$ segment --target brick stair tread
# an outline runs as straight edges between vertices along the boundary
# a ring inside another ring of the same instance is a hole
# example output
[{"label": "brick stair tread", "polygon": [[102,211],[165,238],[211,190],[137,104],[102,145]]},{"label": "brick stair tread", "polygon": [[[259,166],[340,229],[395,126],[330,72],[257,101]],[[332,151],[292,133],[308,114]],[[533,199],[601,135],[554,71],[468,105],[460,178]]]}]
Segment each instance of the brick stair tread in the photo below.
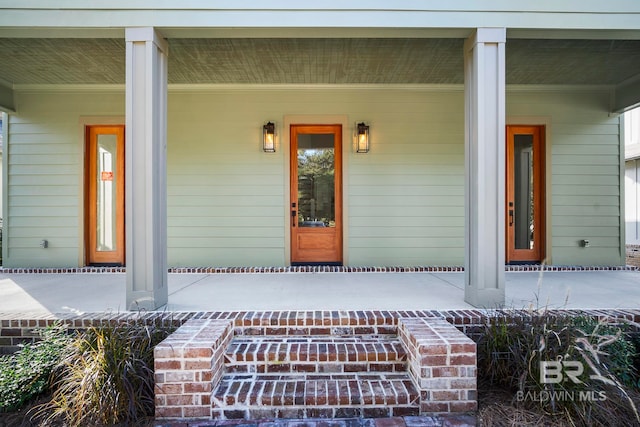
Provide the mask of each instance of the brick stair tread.
[{"label": "brick stair tread", "polygon": [[212,393],[213,408],[234,409],[244,409],[252,406],[267,407],[302,407],[327,405],[333,407],[374,406],[404,406],[419,407],[420,394],[407,373],[354,373],[350,374],[328,374],[249,375],[231,374],[224,375],[219,385]]},{"label": "brick stair tread", "polygon": [[398,338],[394,336],[371,336],[266,336],[254,337],[240,336],[234,338],[225,353],[225,363],[231,364],[238,363],[321,362],[405,362],[407,356],[406,351]]}]

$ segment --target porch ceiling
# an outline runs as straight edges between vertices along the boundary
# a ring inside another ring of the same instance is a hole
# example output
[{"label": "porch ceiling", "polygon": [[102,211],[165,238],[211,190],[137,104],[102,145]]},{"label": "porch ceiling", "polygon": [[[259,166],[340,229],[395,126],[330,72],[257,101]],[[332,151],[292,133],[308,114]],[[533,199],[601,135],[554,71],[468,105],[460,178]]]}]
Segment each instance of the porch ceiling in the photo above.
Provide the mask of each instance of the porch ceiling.
[{"label": "porch ceiling", "polygon": [[[216,38],[186,39],[169,39],[169,84],[232,84],[236,83],[261,84],[463,84],[463,39],[375,38],[270,38],[264,39],[238,38],[234,39]],[[640,74],[640,40],[565,40],[509,39],[506,44],[507,84],[596,84],[617,85]],[[123,39],[76,39],[0,38],[0,80],[9,85],[48,84],[125,84],[125,43]]]}]

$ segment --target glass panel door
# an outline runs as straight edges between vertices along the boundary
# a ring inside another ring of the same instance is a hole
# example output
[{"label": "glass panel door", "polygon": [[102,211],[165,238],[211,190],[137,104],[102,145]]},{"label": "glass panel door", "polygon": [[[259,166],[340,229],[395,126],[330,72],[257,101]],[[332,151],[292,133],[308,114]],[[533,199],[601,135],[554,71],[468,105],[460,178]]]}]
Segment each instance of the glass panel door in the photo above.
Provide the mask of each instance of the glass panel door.
[{"label": "glass panel door", "polygon": [[506,199],[507,203],[506,219],[507,223],[507,249],[506,254],[507,262],[515,263],[522,262],[530,262],[536,263],[544,261],[544,240],[545,234],[544,205],[545,201],[544,188],[544,146],[543,142],[544,126],[507,126],[507,195]]},{"label": "glass panel door", "polygon": [[91,126],[87,128],[86,182],[87,194],[86,218],[87,252],[86,259],[88,264],[124,265],[125,244],[124,223],[124,126]]},{"label": "glass panel door", "polygon": [[341,147],[341,125],[291,125],[291,199],[290,203],[291,213],[291,264],[342,264]]}]

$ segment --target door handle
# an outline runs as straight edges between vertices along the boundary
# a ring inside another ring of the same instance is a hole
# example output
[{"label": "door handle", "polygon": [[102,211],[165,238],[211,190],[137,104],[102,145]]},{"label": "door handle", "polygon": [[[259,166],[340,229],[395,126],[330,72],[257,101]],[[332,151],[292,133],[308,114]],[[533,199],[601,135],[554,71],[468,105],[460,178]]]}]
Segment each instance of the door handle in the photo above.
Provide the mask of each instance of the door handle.
[{"label": "door handle", "polygon": [[296,222],[297,212],[294,210],[291,211],[292,223],[292,227],[294,227],[296,226]]},{"label": "door handle", "polygon": [[514,211],[515,210],[511,209],[509,211],[509,226],[513,226],[514,215]]}]

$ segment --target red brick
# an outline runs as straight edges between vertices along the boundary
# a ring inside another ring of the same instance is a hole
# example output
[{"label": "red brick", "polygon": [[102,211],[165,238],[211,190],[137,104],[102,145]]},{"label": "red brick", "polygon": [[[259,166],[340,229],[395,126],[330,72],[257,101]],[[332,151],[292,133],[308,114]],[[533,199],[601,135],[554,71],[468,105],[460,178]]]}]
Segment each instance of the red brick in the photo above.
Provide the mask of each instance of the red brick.
[{"label": "red brick", "polygon": [[444,344],[438,344],[435,343],[427,345],[420,345],[419,351],[422,356],[441,355],[447,355],[448,351],[448,346]]},{"label": "red brick", "polygon": [[451,352],[452,354],[461,353],[475,353],[476,351],[476,344],[474,343],[469,339],[468,338],[469,342],[467,343],[461,343],[451,344]]},{"label": "red brick", "polygon": [[473,401],[460,401],[456,402],[451,402],[450,405],[450,411],[453,412],[469,412],[476,411],[477,409],[477,402]]},{"label": "red brick", "polygon": [[468,377],[470,378],[455,379],[451,379],[451,388],[454,389],[476,389],[477,385],[476,378],[474,377],[472,378]]},{"label": "red brick", "polygon": [[405,427],[405,423],[404,419],[397,417],[394,417],[390,418],[383,418],[375,419],[375,427]]},{"label": "red brick", "polygon": [[431,390],[431,401],[455,401],[459,400],[459,392],[456,390]]},{"label": "red brick", "polygon": [[183,418],[182,411],[182,407],[156,407],[155,412],[155,416],[157,419],[176,418]]},{"label": "red brick", "polygon": [[210,407],[206,406],[188,406],[183,408],[183,414],[184,418],[210,418],[211,412]]},{"label": "red brick", "polygon": [[449,404],[445,402],[421,402],[421,413],[442,413],[449,412]]},{"label": "red brick", "polygon": [[177,370],[182,368],[181,363],[179,360],[171,359],[172,360],[168,360],[158,359],[160,360],[155,360],[154,365],[154,367],[156,371],[163,370]]},{"label": "red brick", "polygon": [[195,380],[197,381],[204,382],[211,381],[213,378],[213,372],[211,371],[206,371],[202,372],[196,372],[195,375]]},{"label": "red brick", "polygon": [[211,392],[212,385],[208,382],[204,383],[185,383],[184,386],[184,393],[186,394],[201,393]]},{"label": "red brick", "polygon": [[183,391],[183,385],[179,383],[177,384],[172,383],[170,384],[162,383],[158,384],[158,382],[155,386],[155,390],[156,396],[159,394],[181,394]]},{"label": "red brick", "polygon": [[452,366],[450,367],[433,367],[432,370],[432,378],[453,377],[457,377],[459,376],[459,372],[458,367]]},{"label": "red brick", "polygon": [[177,406],[194,405],[194,399],[193,395],[166,395],[166,406]]},{"label": "red brick", "polygon": [[211,360],[205,360],[207,359],[203,360],[184,360],[184,369],[187,370],[200,370],[211,369],[212,365]]},{"label": "red brick", "polygon": [[164,376],[164,382],[169,383],[174,382],[190,382],[194,381],[195,377],[193,372],[187,371],[168,371],[163,374]]},{"label": "red brick", "polygon": [[205,348],[199,347],[191,348],[187,347],[184,351],[183,356],[185,358],[195,359],[200,358],[205,358],[210,357],[214,354],[212,348]]},{"label": "red brick", "polygon": [[445,355],[425,355],[421,357],[420,362],[421,360],[421,365],[426,366],[445,366],[447,362],[447,356]]},{"label": "red brick", "polygon": [[476,365],[476,355],[474,354],[455,354],[450,356],[450,364],[453,365]]}]

